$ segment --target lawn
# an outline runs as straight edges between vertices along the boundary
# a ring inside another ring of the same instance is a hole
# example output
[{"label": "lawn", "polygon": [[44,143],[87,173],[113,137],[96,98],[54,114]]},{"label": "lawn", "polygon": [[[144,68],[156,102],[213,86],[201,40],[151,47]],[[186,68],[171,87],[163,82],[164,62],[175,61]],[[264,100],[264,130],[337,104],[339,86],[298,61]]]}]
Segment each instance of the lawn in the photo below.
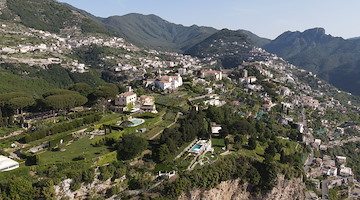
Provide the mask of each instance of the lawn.
[{"label": "lawn", "polygon": [[94,158],[98,157],[105,154],[109,153],[110,151],[106,146],[94,147],[91,144],[103,138],[102,136],[98,136],[91,140],[90,140],[88,136],[86,136],[74,141],[69,145],[65,144],[60,148],[65,149],[65,151],[64,152],[58,151],[48,151],[41,154],[39,154],[40,162],[40,164],[49,164],[65,162],[69,162],[73,161],[73,159],[81,156],[85,158],[85,160],[90,161]]},{"label": "lawn", "polygon": [[95,163],[99,166],[100,166],[113,162],[117,160],[117,152],[115,151],[108,153],[100,157],[98,161]]},{"label": "lawn", "polygon": [[177,114],[172,111],[170,111],[162,115],[161,121],[156,122],[156,124],[154,123],[147,127],[148,129],[148,131],[142,135],[146,139],[150,139],[157,134],[166,128],[174,122]]},{"label": "lawn", "polygon": [[249,150],[246,145],[245,147],[243,144],[243,147],[239,150],[237,151],[241,154],[246,156],[251,157],[257,160],[262,161],[265,159],[261,156],[263,155],[265,150],[267,147],[267,145],[261,146],[257,141],[256,149],[254,150]]},{"label": "lawn", "polygon": [[215,154],[219,154],[223,152],[224,152],[226,151],[222,149],[225,145],[225,140],[220,138],[213,138],[211,139],[212,143],[212,147],[214,148],[214,152]]},{"label": "lawn", "polygon": [[10,133],[15,132],[13,131],[21,130],[17,127],[10,128],[6,127],[0,127],[0,137],[7,135]]}]

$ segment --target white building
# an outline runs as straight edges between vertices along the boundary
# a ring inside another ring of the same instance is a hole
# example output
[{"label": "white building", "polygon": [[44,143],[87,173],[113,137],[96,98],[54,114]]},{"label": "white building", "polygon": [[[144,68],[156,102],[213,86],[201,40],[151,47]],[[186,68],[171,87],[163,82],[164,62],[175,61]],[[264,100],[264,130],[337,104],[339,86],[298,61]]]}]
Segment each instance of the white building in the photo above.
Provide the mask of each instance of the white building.
[{"label": "white building", "polygon": [[337,159],[339,163],[344,164],[346,163],[346,157],[342,156],[336,156]]},{"label": "white building", "polygon": [[117,95],[115,99],[115,105],[118,106],[126,106],[130,104],[131,103],[133,103],[134,104],[137,99],[137,97],[136,93],[135,93],[131,91],[127,92]]},{"label": "white building", "polygon": [[175,76],[163,76],[156,80],[154,79],[148,79],[146,82],[146,86],[150,85],[154,85],[156,87],[162,90],[164,90],[171,89],[169,90],[175,89],[183,85],[183,81],[181,76],[179,75]]},{"label": "white building", "polygon": [[0,172],[13,170],[14,169],[19,168],[19,163],[7,157],[0,155]]},{"label": "white building", "polygon": [[212,144],[211,140],[200,140],[188,151],[191,153],[198,154],[198,155],[208,151],[212,152],[215,150],[212,148]]},{"label": "white building", "polygon": [[328,168],[326,174],[329,176],[337,176],[338,172],[338,169],[335,167],[331,167],[329,170]]},{"label": "white building", "polygon": [[214,78],[216,80],[222,80],[222,72],[220,71],[214,71],[211,70],[207,71],[201,71],[200,73],[202,78]]},{"label": "white building", "polygon": [[343,165],[341,165],[340,170],[340,175],[343,176],[347,177],[348,176],[352,176],[353,175],[352,170],[351,168],[347,167],[346,167]]}]

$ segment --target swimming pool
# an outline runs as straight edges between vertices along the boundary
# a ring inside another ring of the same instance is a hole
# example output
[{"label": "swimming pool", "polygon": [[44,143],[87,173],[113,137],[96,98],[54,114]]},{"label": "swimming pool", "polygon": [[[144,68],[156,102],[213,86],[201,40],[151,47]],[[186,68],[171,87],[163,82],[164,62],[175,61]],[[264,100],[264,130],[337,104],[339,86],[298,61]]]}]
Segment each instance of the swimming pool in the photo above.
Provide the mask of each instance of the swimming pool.
[{"label": "swimming pool", "polygon": [[190,150],[192,151],[196,151],[200,149],[201,149],[202,145],[196,145]]},{"label": "swimming pool", "polygon": [[121,125],[125,127],[134,127],[138,126],[146,121],[143,119],[138,118],[134,118],[129,120],[126,122],[131,122],[129,123],[124,123],[124,121]]}]

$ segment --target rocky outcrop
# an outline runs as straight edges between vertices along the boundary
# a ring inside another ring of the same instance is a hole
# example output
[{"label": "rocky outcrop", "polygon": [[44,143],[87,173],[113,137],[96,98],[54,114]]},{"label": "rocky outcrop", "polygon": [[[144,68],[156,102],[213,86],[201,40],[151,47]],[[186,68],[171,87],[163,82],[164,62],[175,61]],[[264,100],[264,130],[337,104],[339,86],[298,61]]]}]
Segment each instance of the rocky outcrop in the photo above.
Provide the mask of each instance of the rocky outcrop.
[{"label": "rocky outcrop", "polygon": [[3,13],[1,12],[2,10],[7,8],[7,1],[5,0],[0,0],[0,15]]},{"label": "rocky outcrop", "polygon": [[249,191],[248,184],[240,184],[240,180],[232,180],[223,182],[215,188],[208,190],[204,190],[196,189],[183,194],[177,199],[182,200],[248,200],[246,199],[255,200],[301,200],[305,198],[304,194],[304,190],[305,186],[302,180],[298,178],[296,179],[286,180],[283,175],[279,175],[276,186],[269,192],[267,194],[258,196],[253,196]]}]

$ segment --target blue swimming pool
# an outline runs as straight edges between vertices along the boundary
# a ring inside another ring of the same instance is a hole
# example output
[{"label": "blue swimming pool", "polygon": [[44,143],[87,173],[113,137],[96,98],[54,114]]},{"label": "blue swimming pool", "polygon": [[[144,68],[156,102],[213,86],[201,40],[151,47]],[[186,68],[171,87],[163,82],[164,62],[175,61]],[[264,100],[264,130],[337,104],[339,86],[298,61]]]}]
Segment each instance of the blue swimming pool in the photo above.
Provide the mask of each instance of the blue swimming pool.
[{"label": "blue swimming pool", "polygon": [[130,123],[122,123],[121,125],[125,127],[135,127],[145,122],[145,120],[143,119],[138,118],[134,118],[127,121],[132,122]]},{"label": "blue swimming pool", "polygon": [[191,151],[195,151],[201,148],[203,146],[201,145],[198,145],[194,146],[191,150]]}]

